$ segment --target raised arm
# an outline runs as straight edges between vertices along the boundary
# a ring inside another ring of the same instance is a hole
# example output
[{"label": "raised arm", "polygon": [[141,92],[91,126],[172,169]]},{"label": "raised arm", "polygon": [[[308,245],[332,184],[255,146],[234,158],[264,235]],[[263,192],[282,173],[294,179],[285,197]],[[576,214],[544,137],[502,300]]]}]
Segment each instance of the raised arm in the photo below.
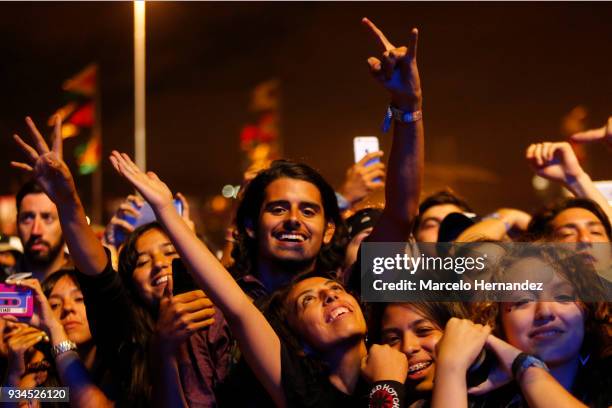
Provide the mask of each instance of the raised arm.
[{"label": "raised arm", "polygon": [[581,132],[576,133],[571,136],[571,140],[578,143],[587,143],[591,142],[602,141],[606,143],[610,147],[612,147],[612,116],[610,116],[606,124],[599,128],[588,130]]},{"label": "raised arm", "polygon": [[577,197],[590,199],[594,201],[605,211],[607,216],[612,220],[612,209],[605,198],[593,183],[588,173],[583,170],[570,144],[566,142],[545,142],[530,145],[526,152],[526,157],[534,170],[539,176],[561,183]]},{"label": "raised arm", "polygon": [[14,134],[14,139],[27,158],[24,162],[11,162],[12,166],[20,169],[32,175],[37,182],[57,207],[63,234],[75,264],[80,271],[89,275],[95,275],[103,271],[107,263],[107,257],[102,245],[87,222],[84,209],[79,198],[72,175],[62,157],[63,145],[61,133],[61,118],[56,115],[53,136],[53,144],[51,150],[31,118],[27,117],[26,122],[30,130],[33,146],[29,145],[18,136]]},{"label": "raised arm", "polygon": [[284,396],[281,385],[281,351],[280,340],[263,315],[255,306],[234,280],[230,274],[210,251],[197,237],[174,208],[172,202],[172,194],[168,187],[152,172],[143,173],[127,155],[114,151],[110,159],[115,169],[135,187],[150,204],[184,262],[196,281],[222,311],[239,343],[241,350],[254,372],[258,373],[259,379],[278,406],[285,406]]},{"label": "raised arm", "polygon": [[417,213],[423,177],[424,159],[424,129],[421,117],[422,97],[419,74],[416,61],[418,33],[416,28],[412,29],[409,36],[408,46],[395,47],[371,21],[364,17],[363,22],[374,34],[383,48],[382,58],[369,57],[368,62],[372,75],[390,94],[390,107],[401,111],[399,115],[412,114],[412,118],[402,121],[394,119],[393,141],[388,163],[385,198],[386,202],[384,211],[378,223],[370,236],[372,241],[404,241],[409,238],[411,227]]}]

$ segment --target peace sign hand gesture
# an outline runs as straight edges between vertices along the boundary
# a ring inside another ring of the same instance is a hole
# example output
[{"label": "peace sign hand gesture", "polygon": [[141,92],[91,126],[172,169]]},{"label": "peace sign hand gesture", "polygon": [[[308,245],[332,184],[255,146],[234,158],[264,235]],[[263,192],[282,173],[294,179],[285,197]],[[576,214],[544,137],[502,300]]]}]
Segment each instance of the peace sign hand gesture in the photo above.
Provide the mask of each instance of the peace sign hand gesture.
[{"label": "peace sign hand gesture", "polygon": [[386,37],[383,32],[367,18],[363,18],[362,21],[378,39],[384,51],[381,58],[372,57],[368,58],[368,64],[372,74],[391,94],[392,99],[391,102],[393,106],[401,110],[410,111],[420,110],[422,102],[422,94],[418,69],[416,59],[417,50],[418,32],[417,28],[412,29],[409,37],[408,46],[395,47]]},{"label": "peace sign hand gesture", "polygon": [[63,150],[61,130],[62,124],[61,119],[57,114],[54,119],[53,144],[50,151],[48,145],[30,117],[26,117],[25,121],[30,130],[33,146],[25,142],[21,137],[16,134],[12,137],[26,156],[26,162],[11,161],[11,165],[31,174],[37,182],[53,202],[57,204],[72,199],[76,194],[76,190],[73,178],[71,173],[63,159]]}]

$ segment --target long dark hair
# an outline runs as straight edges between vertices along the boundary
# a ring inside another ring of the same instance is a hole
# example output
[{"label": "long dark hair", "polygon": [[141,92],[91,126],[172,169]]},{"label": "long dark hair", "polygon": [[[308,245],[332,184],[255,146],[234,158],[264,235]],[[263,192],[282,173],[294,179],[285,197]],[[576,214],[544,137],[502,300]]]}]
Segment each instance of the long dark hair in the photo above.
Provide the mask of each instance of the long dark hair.
[{"label": "long dark hair", "polygon": [[131,315],[132,333],[132,351],[131,360],[132,375],[129,386],[129,395],[145,397],[150,402],[151,390],[151,385],[148,372],[149,366],[148,357],[149,342],[153,334],[157,312],[143,301],[134,282],[133,273],[136,267],[138,256],[136,246],[140,237],[150,230],[156,229],[164,231],[159,223],[153,222],[139,227],[129,235],[119,253],[118,272],[126,289],[130,295],[132,306],[130,311]]},{"label": "long dark hair", "polygon": [[339,210],[334,190],[316,170],[304,164],[283,160],[278,160],[273,162],[270,168],[262,171],[247,185],[238,208],[236,216],[236,231],[235,235],[236,243],[232,252],[235,263],[232,269],[235,275],[242,276],[255,273],[257,254],[257,241],[247,235],[247,228],[258,229],[257,225],[267,186],[277,179],[286,178],[306,181],[316,186],[321,195],[324,213],[326,221],[335,223],[335,231],[330,243],[322,246],[316,260],[317,268],[321,270],[335,270],[342,266],[348,235],[347,230]]}]

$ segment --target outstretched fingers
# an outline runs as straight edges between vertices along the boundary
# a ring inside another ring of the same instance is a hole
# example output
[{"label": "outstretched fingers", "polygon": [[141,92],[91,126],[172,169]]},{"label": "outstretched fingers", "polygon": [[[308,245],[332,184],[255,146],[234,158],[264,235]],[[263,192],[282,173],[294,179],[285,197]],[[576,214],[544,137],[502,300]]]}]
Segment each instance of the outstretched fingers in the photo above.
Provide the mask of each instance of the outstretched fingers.
[{"label": "outstretched fingers", "polygon": [[54,123],[53,142],[52,149],[58,156],[61,160],[63,157],[63,150],[62,127],[62,121],[60,115],[56,114],[54,118]]},{"label": "outstretched fingers", "polygon": [[29,165],[25,163],[21,162],[12,161],[11,160],[10,165],[15,168],[21,169],[27,172],[32,172],[33,170],[33,168]]},{"label": "outstretched fingers", "polygon": [[41,154],[48,153],[49,149],[47,144],[31,118],[28,116],[25,120],[30,130],[33,140],[38,152]]},{"label": "outstretched fingers", "polygon": [[138,168],[132,161],[127,154],[123,153],[113,150],[110,157],[110,160],[113,166],[118,172],[124,176],[128,177],[129,175],[133,175],[140,172]]},{"label": "outstretched fingers", "polygon": [[412,28],[409,38],[409,43],[407,56],[412,59],[415,59],[417,55],[418,35],[419,35],[418,30],[417,28]]},{"label": "outstretched fingers", "polygon": [[15,141],[24,154],[28,157],[29,161],[29,162],[33,164],[38,159],[39,155],[37,151],[23,140],[21,137],[14,133],[13,137]]},{"label": "outstretched fingers", "polygon": [[391,50],[391,49],[395,48],[393,44],[389,41],[381,30],[372,22],[368,18],[364,17],[362,21],[370,30],[376,37],[379,41],[383,48],[387,51]]}]

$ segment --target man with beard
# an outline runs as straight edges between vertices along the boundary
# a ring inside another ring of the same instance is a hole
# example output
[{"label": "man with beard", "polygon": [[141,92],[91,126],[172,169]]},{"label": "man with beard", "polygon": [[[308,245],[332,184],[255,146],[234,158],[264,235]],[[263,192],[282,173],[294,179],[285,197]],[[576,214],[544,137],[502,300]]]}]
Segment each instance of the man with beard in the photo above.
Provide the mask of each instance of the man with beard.
[{"label": "man with beard", "polygon": [[50,275],[63,267],[67,261],[64,251],[64,240],[61,229],[57,207],[44,192],[40,186],[32,180],[22,186],[16,197],[18,235],[23,245],[24,251],[19,263],[14,270],[18,272],[31,272],[33,277],[42,281]]}]

